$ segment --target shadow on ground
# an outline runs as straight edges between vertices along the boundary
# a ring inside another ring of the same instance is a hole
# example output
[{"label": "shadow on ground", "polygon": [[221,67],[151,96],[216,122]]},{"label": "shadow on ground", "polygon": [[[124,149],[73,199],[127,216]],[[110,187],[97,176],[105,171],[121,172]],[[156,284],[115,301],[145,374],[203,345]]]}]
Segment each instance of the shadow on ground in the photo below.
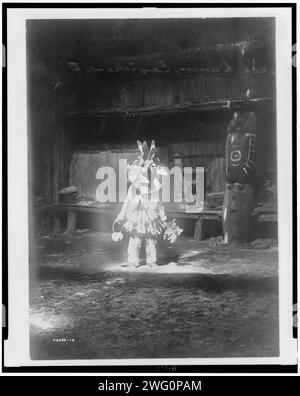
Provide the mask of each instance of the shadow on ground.
[{"label": "shadow on ground", "polygon": [[30,333],[32,359],[99,359],[122,358],[174,358],[278,356],[278,296],[277,249],[273,246],[258,247],[250,245],[235,247],[223,245],[213,246],[206,242],[200,243],[192,239],[183,239],[171,247],[163,244],[160,248],[159,268],[152,270],[143,265],[136,269],[125,267],[126,241],[120,247],[113,243],[108,234],[90,233],[70,236],[56,235],[40,235],[35,242],[35,248],[31,254]]}]

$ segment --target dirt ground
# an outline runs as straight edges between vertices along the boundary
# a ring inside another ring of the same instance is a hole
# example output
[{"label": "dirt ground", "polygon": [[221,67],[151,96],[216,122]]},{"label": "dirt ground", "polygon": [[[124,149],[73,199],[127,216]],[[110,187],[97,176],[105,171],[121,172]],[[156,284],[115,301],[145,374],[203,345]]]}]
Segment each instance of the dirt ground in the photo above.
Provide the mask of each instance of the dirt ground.
[{"label": "dirt ground", "polygon": [[200,242],[183,237],[170,247],[162,244],[159,248],[159,268],[149,270],[142,259],[139,269],[131,269],[126,266],[126,241],[119,243],[112,242],[111,235],[97,232],[78,232],[72,235],[54,234],[39,235],[34,243],[37,249],[31,255],[30,331],[32,359],[77,359],[128,358],[169,358],[278,356],[278,292],[277,249],[271,241],[258,241],[253,244],[235,247],[229,247],[214,240]]}]

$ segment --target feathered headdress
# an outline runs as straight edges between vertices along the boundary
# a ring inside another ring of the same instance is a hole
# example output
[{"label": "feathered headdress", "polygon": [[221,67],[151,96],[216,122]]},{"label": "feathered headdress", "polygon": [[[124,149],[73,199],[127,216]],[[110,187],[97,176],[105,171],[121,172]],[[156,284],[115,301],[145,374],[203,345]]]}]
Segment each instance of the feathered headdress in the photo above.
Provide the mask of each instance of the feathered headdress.
[{"label": "feathered headdress", "polygon": [[[157,156],[158,151],[155,145],[154,139],[152,140],[150,148],[145,140],[142,144],[139,140],[137,142],[138,148],[141,154],[138,159],[134,161],[128,166],[129,172],[128,176],[129,180],[132,184],[138,184],[149,185],[150,183],[148,170],[151,169],[156,171],[152,176],[152,190],[158,190],[162,187],[158,179],[159,175],[165,175],[165,171],[163,167],[160,166],[159,158]],[[149,187],[144,189],[150,192]]]},{"label": "feathered headdress", "polygon": [[153,160],[157,153],[157,148],[155,147],[155,143],[153,139],[151,143],[150,150],[147,143],[145,140],[142,144],[138,139],[137,142],[137,143],[139,150],[141,153],[144,160],[144,161],[149,160]]}]

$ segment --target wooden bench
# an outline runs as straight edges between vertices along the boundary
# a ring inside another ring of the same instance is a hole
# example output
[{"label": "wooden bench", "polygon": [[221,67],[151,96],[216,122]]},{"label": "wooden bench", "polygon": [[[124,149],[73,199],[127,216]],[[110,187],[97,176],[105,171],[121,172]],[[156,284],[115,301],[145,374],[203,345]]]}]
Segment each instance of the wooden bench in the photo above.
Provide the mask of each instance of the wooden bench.
[{"label": "wooden bench", "polygon": [[[105,203],[100,204],[87,206],[67,204],[57,204],[42,208],[35,208],[35,211],[41,216],[50,217],[54,223],[54,229],[60,229],[60,213],[67,213],[67,229],[73,228],[69,223],[76,223],[77,215],[83,213],[95,215],[108,215],[113,218],[117,216],[121,208],[122,204],[118,203]],[[187,212],[183,209],[178,209],[166,206],[166,213],[169,218],[184,219],[195,221],[194,238],[200,241],[204,239],[206,232],[206,228],[205,228],[207,221],[218,221],[222,223],[222,209],[220,208],[213,209],[205,208],[200,212]],[[273,206],[263,206],[256,207],[252,214],[256,222],[277,222],[277,209]]]},{"label": "wooden bench", "polygon": [[[194,233],[194,238],[200,241],[204,240],[206,232],[206,228],[205,228],[207,221],[218,221],[222,223],[222,209],[218,208],[214,209],[204,208],[202,212],[192,213],[188,213],[181,209],[174,209],[167,211],[167,214],[179,218],[192,219],[196,220],[195,224]],[[270,205],[263,205],[255,208],[253,212],[253,218],[255,222],[277,222],[277,207]]]},{"label": "wooden bench", "polygon": [[67,214],[66,229],[70,231],[75,230],[78,215],[83,213],[93,215],[106,215],[117,216],[121,208],[121,204],[115,203],[104,204],[100,204],[87,206],[72,204],[58,204],[50,205],[46,207],[40,207],[34,208],[34,212],[40,220],[42,222],[51,223],[52,221],[54,230],[58,231],[61,227],[61,214]]},{"label": "wooden bench", "polygon": [[277,222],[277,206],[275,205],[271,205],[265,204],[256,207],[253,212],[254,219],[258,222]]},{"label": "wooden bench", "polygon": [[204,209],[203,212],[199,213],[199,215],[198,219],[195,224],[194,237],[196,239],[201,241],[204,239],[205,231],[205,223],[212,220],[216,221],[220,221],[222,224],[222,210],[218,210]]},{"label": "wooden bench", "polygon": [[205,222],[209,220],[213,220],[222,221],[222,210],[220,209],[216,210],[212,209],[204,209],[200,212],[196,212],[192,213],[191,212],[187,212],[183,209],[167,209],[166,212],[169,217],[181,218],[195,220],[194,238],[200,241],[204,239],[205,231]]}]

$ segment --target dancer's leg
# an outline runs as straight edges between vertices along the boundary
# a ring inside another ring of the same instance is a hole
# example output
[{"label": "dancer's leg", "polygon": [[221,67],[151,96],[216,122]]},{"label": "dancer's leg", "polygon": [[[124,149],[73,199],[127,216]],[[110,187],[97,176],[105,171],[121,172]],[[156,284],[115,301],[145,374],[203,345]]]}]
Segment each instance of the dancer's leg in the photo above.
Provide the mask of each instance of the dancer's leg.
[{"label": "dancer's leg", "polygon": [[157,259],[157,251],[156,246],[157,244],[157,240],[153,238],[146,238],[146,262],[147,264],[152,266],[156,265]]},{"label": "dancer's leg", "polygon": [[129,240],[128,248],[127,253],[128,251],[128,264],[129,264],[133,266],[138,266],[139,262],[139,256],[141,245],[141,238],[131,236]]}]

